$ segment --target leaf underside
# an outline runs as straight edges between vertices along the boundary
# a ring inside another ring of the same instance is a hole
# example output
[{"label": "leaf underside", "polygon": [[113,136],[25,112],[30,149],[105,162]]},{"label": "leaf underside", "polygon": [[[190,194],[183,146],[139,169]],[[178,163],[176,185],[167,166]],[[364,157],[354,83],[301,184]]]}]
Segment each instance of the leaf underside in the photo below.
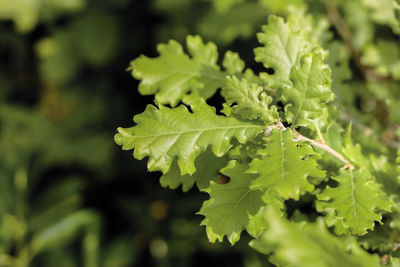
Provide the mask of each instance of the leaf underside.
[{"label": "leaf underside", "polygon": [[193,175],[181,175],[178,165],[175,160],[167,174],[161,175],[160,182],[163,187],[168,187],[172,189],[175,189],[182,185],[182,190],[185,192],[191,189],[195,182],[200,190],[207,188],[210,184],[210,181],[217,181],[219,177],[219,170],[226,166],[229,160],[228,155],[224,155],[223,157],[218,157],[213,154],[209,148],[207,151],[203,153],[195,160],[195,164],[196,170]]}]

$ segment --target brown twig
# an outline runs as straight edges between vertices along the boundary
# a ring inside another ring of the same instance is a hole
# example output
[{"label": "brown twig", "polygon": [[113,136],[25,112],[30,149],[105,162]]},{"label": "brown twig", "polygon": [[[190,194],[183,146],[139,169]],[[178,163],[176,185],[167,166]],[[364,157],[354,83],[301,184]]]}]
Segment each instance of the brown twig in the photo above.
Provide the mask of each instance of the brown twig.
[{"label": "brown twig", "polygon": [[263,86],[263,89],[269,93],[272,94],[274,94],[278,91],[275,89],[271,88],[267,86]]},{"label": "brown twig", "polygon": [[333,149],[325,143],[319,142],[315,140],[309,138],[302,135],[296,131],[294,131],[294,133],[296,137],[295,141],[305,141],[310,142],[311,145],[315,147],[317,147],[325,151],[335,157],[341,161],[345,164],[344,168],[347,169],[347,168],[354,169],[354,166],[342,155]]},{"label": "brown twig", "polygon": [[[353,44],[352,38],[352,34],[351,30],[345,21],[340,14],[337,8],[331,3],[327,0],[323,0],[324,5],[327,12],[328,17],[337,31],[341,38],[345,44],[355,64],[361,73],[365,81],[381,82],[388,83],[388,78],[378,74],[373,69],[362,64],[361,59],[361,54],[357,50]],[[398,125],[389,122],[388,130],[385,135],[379,137],[379,140],[391,148],[400,149],[400,143],[395,140],[394,139],[396,135],[395,132]],[[369,128],[352,120],[355,126],[359,128],[367,134],[368,136],[372,134],[372,129]],[[385,114],[389,113],[385,102],[382,106]]]},{"label": "brown twig", "polygon": [[400,142],[395,140],[394,140],[397,136],[393,133],[396,132],[397,127],[394,129],[388,129],[383,135],[379,136],[375,134],[374,130],[365,125],[361,122],[356,119],[349,114],[345,113],[341,113],[339,118],[348,122],[351,122],[354,126],[362,131],[364,135],[369,136],[373,136],[386,145],[391,148],[398,149],[400,149]]}]

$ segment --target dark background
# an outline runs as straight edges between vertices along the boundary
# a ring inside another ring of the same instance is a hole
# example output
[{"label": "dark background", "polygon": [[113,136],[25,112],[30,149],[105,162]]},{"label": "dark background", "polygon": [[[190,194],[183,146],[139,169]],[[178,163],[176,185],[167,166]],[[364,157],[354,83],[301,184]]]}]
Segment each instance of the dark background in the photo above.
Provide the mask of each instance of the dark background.
[{"label": "dark background", "polygon": [[[203,217],[196,215],[207,195],[194,189],[184,194],[181,189],[173,190],[162,188],[158,181],[160,174],[146,171],[146,160],[136,161],[130,152],[123,151],[112,140],[118,126],[128,127],[133,125],[132,116],[144,110],[146,105],[153,102],[153,96],[141,96],[137,91],[138,83],[126,69],[130,61],[142,54],[152,57],[157,56],[156,44],[173,38],[184,44],[186,34],[201,34],[205,40],[217,42],[221,54],[228,49],[238,51],[249,67],[256,71],[260,66],[252,63],[252,48],[257,46],[255,33],[265,21],[268,12],[251,1],[234,10],[218,13],[210,1],[181,1],[76,0],[77,6],[73,8],[45,1],[38,7],[22,6],[11,2],[0,5],[0,149],[2,153],[0,159],[0,217],[0,254],[4,257],[1,266],[92,266],[259,266],[267,260],[248,248],[249,237],[245,236],[233,248],[226,241],[222,244],[210,244],[206,238],[205,229],[199,225]],[[226,28],[232,24],[240,29],[240,23],[247,25],[232,35]],[[215,97],[207,102],[219,106],[220,99]],[[29,22],[23,21],[31,16],[35,17]]]}]

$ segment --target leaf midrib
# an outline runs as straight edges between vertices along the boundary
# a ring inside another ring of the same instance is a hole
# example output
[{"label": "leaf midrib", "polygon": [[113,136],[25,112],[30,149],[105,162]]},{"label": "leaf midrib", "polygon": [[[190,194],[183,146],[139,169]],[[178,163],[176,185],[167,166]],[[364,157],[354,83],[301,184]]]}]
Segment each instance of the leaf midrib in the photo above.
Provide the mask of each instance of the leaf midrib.
[{"label": "leaf midrib", "polygon": [[[235,203],[234,204],[233,206],[223,217],[222,215],[221,222],[223,222],[233,211],[234,210],[235,210],[239,205],[246,197],[252,190],[250,189],[246,191],[247,192],[243,194],[237,201],[233,202],[229,203],[231,204]],[[221,205],[217,205],[219,206],[223,205],[223,204],[219,204]],[[226,204],[228,204],[229,202],[227,203],[223,203]]]},{"label": "leaf midrib", "polygon": [[[304,90],[302,91],[300,104],[297,110],[293,123],[294,126],[296,126],[298,118],[299,115],[302,109],[309,86],[310,79],[310,75],[312,67],[313,61],[310,65],[309,69],[307,71],[308,75],[307,76],[307,80],[306,85],[305,87],[303,83]],[[292,87],[295,88],[295,86]],[[300,91],[299,89],[298,91]]]},{"label": "leaf midrib", "polygon": [[[198,69],[194,69],[191,71],[186,71],[181,69],[177,69],[165,68],[154,68],[153,71],[156,70],[160,73],[162,78],[158,79],[161,80],[165,80],[167,76],[168,77],[174,76],[176,75],[183,74],[191,76],[191,78],[197,78],[204,77],[212,79],[220,80],[224,80],[224,77],[222,72],[218,70],[214,70],[220,74],[220,75],[204,72],[203,66]],[[142,79],[147,79],[145,78],[144,78]]]},{"label": "leaf midrib", "polygon": [[353,216],[354,216],[357,223],[358,226],[359,224],[358,217],[356,208],[355,193],[355,189],[354,178],[353,171],[354,170],[350,169],[351,188],[352,205],[353,207]]},{"label": "leaf midrib", "polygon": [[[262,117],[264,118],[270,116],[270,110],[266,109],[262,104],[262,101],[257,98],[258,97],[261,95],[261,92],[258,93],[256,98],[254,99],[248,94],[247,94],[241,90],[239,90],[239,94],[243,96],[241,97],[244,98],[248,105],[251,110],[251,106],[254,105],[254,108],[260,112]],[[249,88],[249,93],[253,89]],[[265,105],[268,106],[268,105],[269,104]]]},{"label": "leaf midrib", "polygon": [[254,125],[250,125],[246,126],[237,126],[221,127],[217,127],[202,129],[196,129],[180,132],[175,132],[165,133],[157,135],[139,135],[141,136],[129,134],[130,136],[138,138],[156,137],[160,137],[174,135],[180,135],[198,132],[215,131],[219,130],[234,129],[244,128],[247,129],[254,128],[258,128],[262,129],[262,126]]},{"label": "leaf midrib", "polygon": [[285,184],[287,183],[286,180],[286,178],[284,174],[285,174],[285,161],[284,156],[285,158],[285,152],[284,145],[281,144],[284,143],[283,135],[283,131],[280,131],[280,138],[281,154],[281,168],[282,170],[281,177]]}]

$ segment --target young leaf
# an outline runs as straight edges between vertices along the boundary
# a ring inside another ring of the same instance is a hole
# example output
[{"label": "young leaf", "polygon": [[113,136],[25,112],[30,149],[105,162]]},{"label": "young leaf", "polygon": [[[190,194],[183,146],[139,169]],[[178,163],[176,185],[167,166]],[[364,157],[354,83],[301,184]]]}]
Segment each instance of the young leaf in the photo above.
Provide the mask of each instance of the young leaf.
[{"label": "young leaf", "polygon": [[207,147],[211,146],[213,152],[216,156],[220,157],[226,154],[231,145],[231,139],[235,138],[241,143],[245,143],[249,138],[253,138],[262,131],[262,125],[253,122],[241,121],[232,117],[219,116],[215,114],[215,109],[207,105],[203,99],[197,99],[191,103],[192,114],[184,105],[171,109],[161,105],[158,110],[154,105],[148,105],[145,111],[141,114],[135,116],[134,120],[137,124],[136,126],[129,128],[118,127],[118,132],[115,136],[116,143],[122,146],[124,150],[129,150],[134,148],[134,157],[138,159],[142,159],[147,156],[149,157],[148,168],[151,171],[161,170],[165,175],[176,157],[182,175],[194,173],[195,169],[194,161],[200,153],[206,151]]},{"label": "young leaf", "polygon": [[291,198],[298,199],[301,194],[314,190],[314,185],[307,180],[308,176],[319,177],[324,177],[325,173],[319,169],[315,160],[310,157],[315,154],[310,145],[293,141],[293,132],[289,129],[283,130],[274,129],[271,134],[267,139],[268,142],[265,148],[258,151],[262,159],[254,159],[250,164],[249,173],[258,174],[258,177],[252,183],[250,187],[256,189],[274,189],[285,199]]},{"label": "young leaf", "polygon": [[289,23],[285,23],[283,18],[275,16],[268,16],[268,25],[262,26],[262,32],[257,35],[259,42],[265,46],[263,47],[259,47],[254,49],[255,56],[255,60],[262,63],[267,68],[273,68],[274,74],[270,76],[266,76],[269,86],[275,89],[291,86],[289,76],[291,68],[298,63],[303,55],[309,51],[309,45],[300,32],[293,31],[291,26]]},{"label": "young leaf", "polygon": [[362,235],[366,233],[368,229],[374,229],[374,221],[381,222],[382,214],[383,211],[391,212],[392,203],[381,189],[374,179],[366,169],[351,169],[347,170],[342,170],[338,176],[331,178],[339,183],[337,187],[326,187],[323,192],[317,195],[318,200],[317,205],[318,210],[322,211],[326,209],[332,209],[336,211],[336,216],[343,219],[344,226],[350,229],[353,234]]},{"label": "young leaf", "polygon": [[262,87],[255,84],[249,84],[246,79],[239,80],[235,76],[231,77],[227,77],[226,81],[221,93],[225,98],[229,106],[235,105],[231,108],[233,113],[239,114],[242,118],[251,120],[255,119],[259,119],[265,123],[271,123],[278,118],[277,108],[274,106],[269,107],[272,102],[272,98],[265,93]]},{"label": "young leaf", "polygon": [[141,80],[139,87],[139,92],[144,95],[148,95],[155,94],[156,101],[162,104],[169,104],[172,106],[176,106],[185,94],[191,91],[198,91],[201,96],[207,98],[213,95],[217,88],[221,87],[224,81],[224,75],[216,64],[218,57],[217,49],[214,43],[210,43],[204,44],[199,36],[187,36],[187,47],[191,57],[184,53],[182,46],[177,42],[172,40],[167,44],[162,44],[158,45],[157,49],[160,54],[158,58],[150,58],[143,55],[131,62],[130,69],[135,78]]},{"label": "young leaf", "polygon": [[282,99],[286,105],[286,119],[294,126],[306,126],[310,127],[312,125],[310,120],[318,118],[322,113],[326,103],[332,100],[334,96],[330,89],[332,81],[331,78],[331,72],[329,66],[323,64],[323,55],[318,52],[313,52],[302,57],[299,68],[296,66],[292,68],[290,75],[290,79],[293,83],[293,87],[285,87],[282,93]]},{"label": "young leaf", "polygon": [[[267,226],[261,237],[250,243],[251,246],[262,253],[268,252],[274,250],[273,259],[274,263],[278,266],[301,266],[330,267],[343,266],[362,267],[364,266],[379,267],[379,257],[370,255],[362,249],[350,239],[347,240],[336,237],[327,230],[321,219],[314,223],[298,223],[290,222],[282,217],[274,210],[270,208],[265,211],[263,218]],[[351,252],[349,254],[349,248],[351,248]]]},{"label": "young leaf", "polygon": [[222,64],[223,66],[228,72],[229,73],[233,74],[240,73],[244,70],[245,65],[241,58],[240,58],[239,54],[228,50],[225,54],[224,57]]},{"label": "young leaf", "polygon": [[249,185],[256,175],[251,174],[246,174],[247,165],[242,165],[236,161],[230,161],[226,167],[220,172],[229,177],[230,181],[226,184],[217,184],[212,181],[210,186],[206,191],[210,194],[210,199],[204,202],[202,208],[198,213],[206,217],[201,224],[206,226],[206,230],[208,237],[211,242],[219,241],[223,241],[225,234],[232,245],[240,239],[241,231],[247,227],[249,223],[249,215],[255,215],[264,204],[261,199],[262,191],[249,189]]},{"label": "young leaf", "polygon": [[209,148],[205,153],[202,153],[195,161],[196,172],[192,175],[181,175],[178,165],[175,160],[167,174],[161,175],[160,182],[163,187],[169,187],[172,189],[177,189],[182,183],[182,190],[185,192],[191,189],[195,181],[199,189],[205,189],[210,185],[210,181],[217,181],[219,174],[219,170],[223,168],[227,164],[228,160],[228,154],[222,157],[218,157],[213,154]]}]

